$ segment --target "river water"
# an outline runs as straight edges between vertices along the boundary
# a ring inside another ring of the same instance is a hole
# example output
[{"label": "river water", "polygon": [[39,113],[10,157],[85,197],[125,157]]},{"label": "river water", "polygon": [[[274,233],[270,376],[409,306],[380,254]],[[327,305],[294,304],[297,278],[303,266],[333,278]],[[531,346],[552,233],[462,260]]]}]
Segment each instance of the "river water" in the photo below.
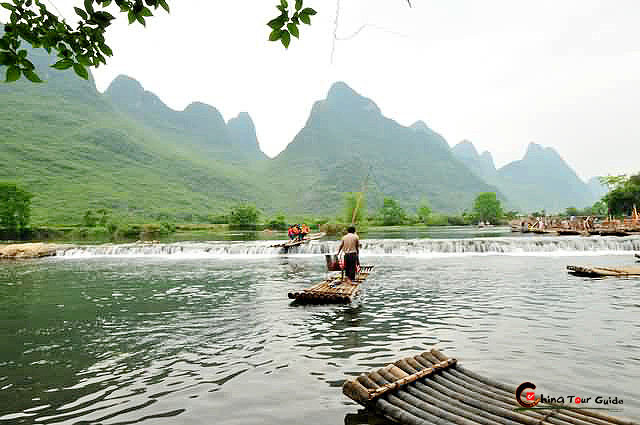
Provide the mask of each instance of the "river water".
[{"label": "river water", "polygon": [[85,247],[59,252],[58,258],[0,263],[0,423],[203,424],[349,424],[382,423],[340,393],[343,380],[435,346],[472,370],[513,385],[532,380],[542,394],[616,397],[624,401],[612,415],[640,418],[640,279],[584,279],[566,274],[566,264],[633,265],[633,251],[640,251],[639,238],[561,238],[497,236],[493,233],[469,234],[462,230],[452,233],[409,235],[403,233],[371,234],[364,242],[362,264],[376,264],[359,301],[347,306],[295,306],[286,298],[289,290],[303,288],[325,277],[323,252],[335,252],[336,241],[319,241],[283,256],[266,241],[177,242],[150,246],[130,244]]}]

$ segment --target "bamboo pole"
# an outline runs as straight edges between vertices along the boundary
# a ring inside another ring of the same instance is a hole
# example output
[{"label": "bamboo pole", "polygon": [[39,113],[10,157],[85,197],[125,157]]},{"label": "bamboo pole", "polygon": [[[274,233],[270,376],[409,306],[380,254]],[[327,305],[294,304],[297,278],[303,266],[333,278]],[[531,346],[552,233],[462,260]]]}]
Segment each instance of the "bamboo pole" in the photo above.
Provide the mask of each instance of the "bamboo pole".
[{"label": "bamboo pole", "polygon": [[375,407],[390,419],[396,422],[408,425],[428,425],[441,424],[444,422],[432,421],[427,421],[397,407],[385,400],[381,399],[376,402]]},{"label": "bamboo pole", "polygon": [[405,392],[402,396],[398,395],[390,395],[387,399],[389,402],[402,409],[414,415],[436,423],[451,423],[459,425],[478,425],[478,423],[457,415],[453,414],[435,406],[431,406],[414,398],[411,399],[411,403],[408,403],[405,399],[409,398]]},{"label": "bamboo pole", "polygon": [[442,403],[446,403],[453,407],[462,410],[466,410],[484,418],[491,420],[490,424],[503,422],[509,425],[513,425],[518,424],[518,422],[505,418],[496,415],[483,409],[467,405],[457,400],[451,399],[434,390],[430,389],[430,391],[420,391],[415,386],[411,386],[406,390],[411,394],[427,402],[436,405]]}]

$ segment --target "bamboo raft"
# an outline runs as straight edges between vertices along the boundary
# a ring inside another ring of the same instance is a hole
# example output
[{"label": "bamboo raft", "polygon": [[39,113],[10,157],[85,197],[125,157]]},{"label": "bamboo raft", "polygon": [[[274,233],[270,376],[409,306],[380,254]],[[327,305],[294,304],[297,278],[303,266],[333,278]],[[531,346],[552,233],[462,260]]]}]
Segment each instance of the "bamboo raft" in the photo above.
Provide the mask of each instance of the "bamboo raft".
[{"label": "bamboo raft", "polygon": [[362,265],[353,283],[349,283],[344,280],[340,274],[335,274],[330,276],[322,282],[298,292],[289,292],[288,297],[300,303],[314,303],[318,304],[325,303],[351,303],[360,291],[360,284],[366,280],[374,266],[372,265]]},{"label": "bamboo raft", "polygon": [[455,424],[464,425],[522,424],[533,425],[587,425],[598,424],[639,425],[631,420],[611,417],[595,411],[570,408],[566,406],[538,404],[537,408],[546,407],[551,409],[520,410],[515,397],[516,387],[496,382],[461,367],[455,359],[447,357],[436,349],[419,355],[405,358],[385,367],[345,382],[342,392],[355,401],[397,423],[409,425]]},{"label": "bamboo raft", "polygon": [[640,267],[609,268],[605,267],[589,267],[568,265],[567,270],[572,274],[577,276],[592,277],[617,276],[621,277],[630,276],[640,276]]},{"label": "bamboo raft", "polygon": [[311,234],[308,236],[301,240],[297,240],[279,244],[271,245],[270,248],[284,248],[286,249],[304,244],[309,242],[312,240],[316,240],[326,236],[326,233],[323,232],[319,233]]}]

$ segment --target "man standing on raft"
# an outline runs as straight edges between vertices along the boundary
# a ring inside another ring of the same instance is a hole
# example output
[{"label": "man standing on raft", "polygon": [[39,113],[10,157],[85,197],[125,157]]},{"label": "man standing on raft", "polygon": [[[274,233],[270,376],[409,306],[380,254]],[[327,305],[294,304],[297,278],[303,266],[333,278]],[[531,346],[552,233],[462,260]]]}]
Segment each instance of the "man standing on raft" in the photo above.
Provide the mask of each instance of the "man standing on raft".
[{"label": "man standing on raft", "polygon": [[347,230],[348,233],[342,238],[337,255],[343,250],[345,254],[344,259],[344,268],[345,274],[349,283],[353,283],[356,275],[356,269],[359,264],[359,238],[355,232],[356,232],[355,226],[350,226]]}]

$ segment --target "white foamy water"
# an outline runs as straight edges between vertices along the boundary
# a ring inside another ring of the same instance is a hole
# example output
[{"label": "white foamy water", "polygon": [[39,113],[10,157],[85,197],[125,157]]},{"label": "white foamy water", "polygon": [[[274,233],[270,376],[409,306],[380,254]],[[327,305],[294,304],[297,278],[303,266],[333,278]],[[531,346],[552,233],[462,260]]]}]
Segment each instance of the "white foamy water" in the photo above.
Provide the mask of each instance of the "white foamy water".
[{"label": "white foamy water", "polygon": [[[627,255],[635,251],[640,251],[640,237],[506,237],[451,239],[368,239],[362,241],[361,256],[391,256],[402,257],[435,258],[462,256],[492,256],[496,255],[513,256],[576,256]],[[96,257],[151,257],[185,259],[212,258],[245,258],[250,259],[274,257],[286,253],[282,248],[270,248],[276,241],[253,241],[249,242],[182,242],[178,243],[145,245],[139,244],[112,244],[89,246],[83,246],[58,250],[57,255],[65,259]],[[304,256],[332,253],[337,251],[338,241],[313,241],[307,244],[289,249],[287,255]]]}]

